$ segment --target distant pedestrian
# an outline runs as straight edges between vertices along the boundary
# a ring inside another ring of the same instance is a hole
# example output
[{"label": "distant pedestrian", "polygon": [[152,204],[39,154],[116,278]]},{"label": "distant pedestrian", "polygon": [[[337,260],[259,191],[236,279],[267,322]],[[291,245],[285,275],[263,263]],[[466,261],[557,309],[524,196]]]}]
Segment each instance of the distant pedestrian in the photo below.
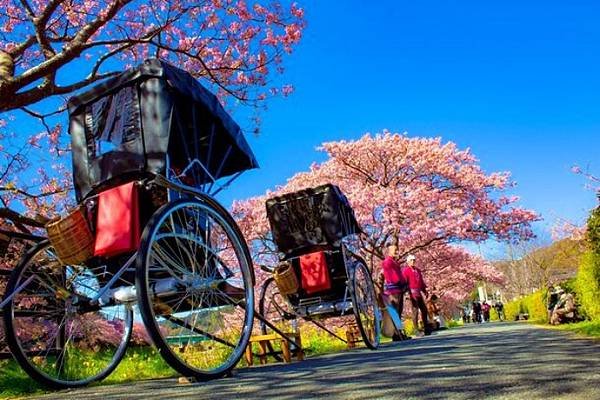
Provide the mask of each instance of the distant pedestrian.
[{"label": "distant pedestrian", "polygon": [[502,302],[503,301],[498,300],[494,305],[494,307],[498,316],[499,321],[504,321],[505,318],[504,313],[504,306]]},{"label": "distant pedestrian", "polygon": [[406,257],[406,267],[402,268],[402,273],[408,285],[410,298],[412,306],[413,323],[416,330],[418,326],[418,315],[420,311],[424,334],[428,336],[431,332],[428,322],[428,311],[425,303],[425,299],[427,296],[427,289],[421,270],[415,265],[416,257],[411,254]]},{"label": "distant pedestrian", "polygon": [[483,304],[482,305],[482,313],[483,321],[485,322],[489,322],[490,320],[490,314],[491,306],[484,300]]},{"label": "distant pedestrian", "polygon": [[471,321],[471,315],[472,311],[467,305],[461,307],[462,313],[463,323],[470,323]]},{"label": "distant pedestrian", "polygon": [[466,307],[462,306],[460,308],[459,306],[460,312],[460,316],[463,322],[463,324],[466,324],[467,322],[467,312]]},{"label": "distant pedestrian", "polygon": [[472,304],[473,314],[473,322],[476,323],[481,323],[482,321],[482,309],[481,304],[479,301],[475,300]]}]

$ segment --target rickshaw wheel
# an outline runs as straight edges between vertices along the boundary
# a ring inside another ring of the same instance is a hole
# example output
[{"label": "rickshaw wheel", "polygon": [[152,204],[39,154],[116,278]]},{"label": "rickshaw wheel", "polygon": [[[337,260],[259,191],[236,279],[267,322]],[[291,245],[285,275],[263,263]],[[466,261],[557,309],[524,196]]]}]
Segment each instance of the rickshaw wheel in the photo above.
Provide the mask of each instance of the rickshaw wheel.
[{"label": "rickshaw wheel", "polygon": [[[277,284],[272,276],[264,281],[261,288],[261,292],[259,302],[259,313],[270,322],[280,329],[283,333],[291,333],[293,329],[291,321],[296,319],[295,315],[279,292]],[[282,357],[276,353],[270,341],[268,341],[267,346],[268,350],[277,361],[283,361]],[[262,334],[269,334],[273,331],[262,321],[260,321],[260,329]]]},{"label": "rickshaw wheel", "polygon": [[355,260],[351,270],[351,292],[353,304],[353,309],[359,330],[364,342],[367,347],[374,350],[379,346],[381,329],[381,312],[377,303],[375,290],[371,275],[364,261],[360,260]]},{"label": "rickshaw wheel", "polygon": [[254,313],[254,294],[250,260],[245,242],[231,216],[223,209],[210,202],[184,198],[164,205],[153,215],[144,230],[136,262],[136,280],[139,306],[142,318],[149,334],[161,355],[170,366],[183,375],[201,380],[213,379],[227,374],[237,363],[243,354],[251,335]]},{"label": "rickshaw wheel", "polygon": [[45,240],[29,250],[12,273],[6,288],[6,295],[20,288],[19,293],[4,308],[4,320],[7,343],[15,359],[27,374],[39,383],[52,388],[80,387],[105,378],[115,369],[123,357],[132,331],[133,313],[129,306],[122,304],[113,304],[109,306],[93,305],[87,301],[97,294],[101,286],[94,269],[81,265],[61,265],[49,243]]}]

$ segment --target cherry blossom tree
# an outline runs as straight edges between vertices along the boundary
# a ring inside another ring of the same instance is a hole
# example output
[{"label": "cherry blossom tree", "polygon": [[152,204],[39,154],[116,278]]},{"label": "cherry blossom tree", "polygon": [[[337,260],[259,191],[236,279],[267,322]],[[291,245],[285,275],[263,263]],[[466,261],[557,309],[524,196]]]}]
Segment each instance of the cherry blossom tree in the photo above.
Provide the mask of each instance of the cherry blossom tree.
[{"label": "cherry blossom tree", "polygon": [[326,161],[311,166],[309,171],[296,174],[284,185],[265,195],[234,203],[233,211],[247,239],[252,242],[257,263],[275,262],[276,248],[272,240],[266,216],[265,200],[270,197],[330,182],[339,186],[348,198],[365,233],[358,238],[355,247],[371,266],[378,269],[386,243],[397,242],[402,258],[410,253],[416,254],[431,285],[447,296],[457,299],[469,293],[477,281],[499,282],[503,277],[486,261],[469,253],[460,246],[463,242],[481,242],[492,239],[510,242],[530,239],[533,235],[530,224],[538,218],[535,212],[517,206],[518,197],[506,195],[506,191],[514,185],[508,173],[484,173],[476,157],[468,150],[461,150],[452,142],[445,143],[439,138],[421,138],[385,131],[376,135],[367,134],[357,140],[324,143],[319,149],[329,155]]},{"label": "cherry blossom tree", "polygon": [[[150,57],[158,57],[190,72],[215,93],[228,109],[241,104],[259,110],[270,96],[290,94],[293,86],[274,84],[271,77],[283,73],[283,61],[301,39],[305,23],[303,10],[295,3],[284,3],[279,1],[205,0],[0,0],[0,230],[36,231],[48,221],[48,217],[59,213],[72,203],[69,141],[63,129],[66,124],[65,107],[67,97],[91,85],[116,75],[125,68],[135,65]],[[12,241],[5,258],[0,253],[0,269],[11,269],[24,251],[23,244]],[[97,342],[117,340],[119,336],[114,326],[106,325],[98,334]],[[144,331],[137,324],[134,333],[134,343],[148,343]],[[0,277],[0,294],[5,283]],[[253,122],[251,128],[256,128],[259,122]],[[0,351],[2,347],[2,336],[0,332]]]},{"label": "cherry blossom tree", "polygon": [[[115,75],[120,71],[149,57],[160,57],[190,72],[216,93],[226,106],[232,107],[238,104],[260,107],[269,96],[290,94],[291,85],[275,85],[270,79],[274,74],[283,72],[283,60],[300,40],[305,26],[303,10],[295,3],[283,3],[278,1],[210,0],[0,0],[0,224],[21,230],[42,226],[45,218],[35,218],[36,214],[47,214],[66,201],[70,182],[63,155],[68,154],[68,142],[64,134],[66,97],[90,85]],[[26,116],[39,122],[39,129],[27,121]]]}]

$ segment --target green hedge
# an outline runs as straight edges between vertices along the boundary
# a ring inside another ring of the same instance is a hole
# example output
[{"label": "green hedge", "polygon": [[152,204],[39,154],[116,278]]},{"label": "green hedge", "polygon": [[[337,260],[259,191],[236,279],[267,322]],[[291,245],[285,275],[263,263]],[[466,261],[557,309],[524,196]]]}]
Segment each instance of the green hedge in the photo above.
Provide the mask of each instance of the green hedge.
[{"label": "green hedge", "polygon": [[600,254],[600,206],[592,210],[592,211],[587,221],[587,227],[586,236],[590,250],[596,254]]},{"label": "green hedge", "polygon": [[[583,257],[577,273],[577,277],[561,283],[561,285],[567,292],[571,292],[575,294],[575,300],[579,307],[579,312],[581,316],[589,320],[596,321],[600,321],[600,255],[593,252],[588,252]],[[542,322],[548,322],[546,306],[547,302],[547,290],[541,290],[520,298],[505,305],[505,312],[507,320],[514,320],[518,314],[529,313],[529,319]]]},{"label": "green hedge", "polygon": [[505,305],[506,320],[515,320],[518,314],[528,313],[529,319],[542,322],[547,322],[546,297],[546,291],[541,290],[531,294],[510,302]]},{"label": "green hedge", "polygon": [[593,320],[600,321],[600,205],[592,211],[588,219],[586,237],[589,250],[584,256],[579,267],[575,287],[578,297],[578,301],[581,305],[580,310],[582,315],[588,319]]},{"label": "green hedge", "polygon": [[[600,321],[600,206],[592,211],[587,222],[586,238],[589,251],[583,257],[579,266],[576,278],[560,284],[567,291],[575,294],[581,316],[593,321]],[[516,300],[505,305],[505,312],[508,320],[513,320],[519,313],[528,313],[531,320],[542,321],[547,321],[547,312],[546,308],[547,298],[547,290],[541,290],[532,294]]]},{"label": "green hedge", "polygon": [[506,303],[504,308],[505,314],[507,320],[515,320],[517,315],[521,313],[522,305],[521,301],[522,300],[519,299]]},{"label": "green hedge", "polygon": [[575,288],[577,293],[578,303],[581,305],[580,310],[582,315],[588,319],[595,320],[600,320],[600,254],[593,252],[587,252],[584,256],[578,270]]}]

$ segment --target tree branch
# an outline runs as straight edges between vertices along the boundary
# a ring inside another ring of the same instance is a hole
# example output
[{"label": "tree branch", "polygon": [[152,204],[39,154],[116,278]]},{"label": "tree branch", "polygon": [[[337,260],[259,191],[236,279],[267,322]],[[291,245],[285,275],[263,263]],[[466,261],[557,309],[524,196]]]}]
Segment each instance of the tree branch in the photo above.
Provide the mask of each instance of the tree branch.
[{"label": "tree branch", "polygon": [[[35,67],[31,68],[19,76],[0,83],[0,111],[8,111],[25,106],[38,101],[50,95],[68,93],[67,89],[59,89],[53,84],[46,83],[19,95],[15,96],[16,91],[48,75],[51,71],[55,71],[79,56],[84,49],[87,41],[104,25],[115,16],[117,12],[133,0],[114,0],[112,4],[102,11],[96,19],[83,27],[65,47],[63,51],[49,58]],[[66,87],[75,90],[99,79],[86,80]],[[52,4],[59,4],[64,0],[55,0]]]},{"label": "tree branch", "polygon": [[0,208],[0,218],[8,220],[19,226],[19,229],[25,232],[30,232],[25,226],[35,227],[42,228],[46,225],[44,223],[32,218],[23,215],[15,211],[8,208]]},{"label": "tree branch", "polygon": [[64,188],[48,192],[36,194],[32,194],[24,190],[16,188],[10,187],[0,187],[0,192],[9,192],[18,194],[22,195],[31,199],[37,199],[58,194],[66,193],[69,190]]}]

